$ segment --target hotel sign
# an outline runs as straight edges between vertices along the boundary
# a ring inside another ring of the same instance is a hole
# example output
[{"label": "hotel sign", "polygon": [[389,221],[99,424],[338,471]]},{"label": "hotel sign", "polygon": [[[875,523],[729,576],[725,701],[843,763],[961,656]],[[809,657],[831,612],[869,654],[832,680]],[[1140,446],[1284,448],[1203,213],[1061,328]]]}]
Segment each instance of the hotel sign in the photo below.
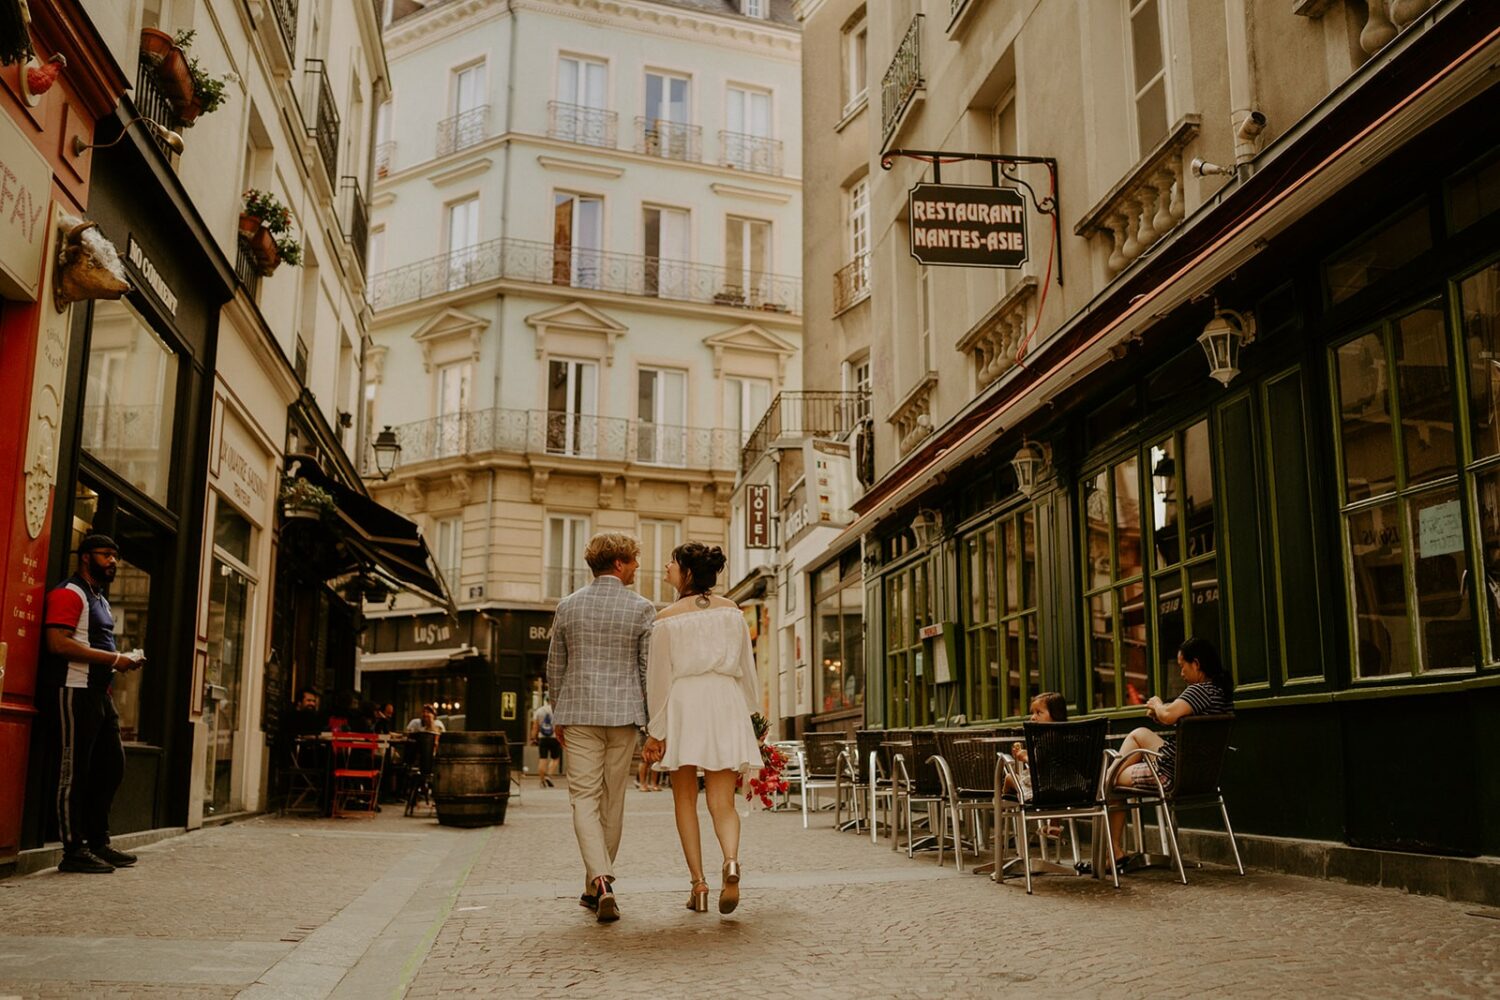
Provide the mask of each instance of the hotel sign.
[{"label": "hotel sign", "polygon": [[922,183],[912,188],[909,195],[910,253],[923,265],[1019,268],[1029,257],[1025,220],[1026,210],[1023,195],[1015,188]]},{"label": "hotel sign", "polygon": [[771,487],[767,484],[751,484],[746,487],[746,548],[751,549],[767,549],[772,547],[770,527],[770,497]]}]

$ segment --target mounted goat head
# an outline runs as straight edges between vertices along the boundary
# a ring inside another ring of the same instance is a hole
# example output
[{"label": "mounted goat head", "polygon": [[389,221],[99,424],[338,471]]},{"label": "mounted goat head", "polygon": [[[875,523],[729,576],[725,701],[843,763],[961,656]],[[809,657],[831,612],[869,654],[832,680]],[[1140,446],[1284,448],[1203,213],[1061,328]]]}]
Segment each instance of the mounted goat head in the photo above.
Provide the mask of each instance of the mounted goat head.
[{"label": "mounted goat head", "polygon": [[61,313],[68,303],[89,299],[118,299],[131,289],[117,249],[98,229],[97,223],[64,214],[58,218],[59,242],[57,269],[53,283],[54,307]]}]

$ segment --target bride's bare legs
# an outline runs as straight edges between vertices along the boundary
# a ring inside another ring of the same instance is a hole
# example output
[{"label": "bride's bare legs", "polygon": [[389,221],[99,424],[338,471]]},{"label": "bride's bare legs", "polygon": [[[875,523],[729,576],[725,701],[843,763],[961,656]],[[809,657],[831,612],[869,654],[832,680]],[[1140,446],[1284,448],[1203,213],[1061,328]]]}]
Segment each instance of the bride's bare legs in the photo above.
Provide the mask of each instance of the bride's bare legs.
[{"label": "bride's bare legs", "polygon": [[731,770],[705,772],[705,795],[715,832],[725,859],[737,859],[740,836],[740,818],[735,808],[735,788],[737,773]]},{"label": "bride's bare legs", "polygon": [[[678,768],[673,774],[671,788],[674,800],[676,824],[685,859],[694,882],[703,881],[702,852],[697,807],[698,778],[696,766],[689,765]],[[712,809],[712,795],[709,800]]]}]

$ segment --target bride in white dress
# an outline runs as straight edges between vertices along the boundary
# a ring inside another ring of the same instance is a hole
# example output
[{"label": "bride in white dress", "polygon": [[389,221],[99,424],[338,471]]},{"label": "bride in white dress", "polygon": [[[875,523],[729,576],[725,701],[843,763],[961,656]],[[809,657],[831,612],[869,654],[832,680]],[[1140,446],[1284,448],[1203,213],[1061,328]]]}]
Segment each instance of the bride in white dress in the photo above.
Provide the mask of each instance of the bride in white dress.
[{"label": "bride in white dress", "polygon": [[737,859],[741,822],[734,803],[737,777],[762,762],[750,715],[758,709],[759,695],[748,627],[736,603],[710,593],[726,561],[721,548],[690,542],[676,548],[666,568],[667,579],[681,598],[658,614],[651,638],[647,679],[649,726],[643,757],[657,769],[671,772],[677,828],[693,883],[688,908],[700,913],[707,910],[708,885],[704,877],[697,807],[697,771],[703,770],[707,804],[724,859],[719,911],[730,914],[738,905],[740,872]]}]

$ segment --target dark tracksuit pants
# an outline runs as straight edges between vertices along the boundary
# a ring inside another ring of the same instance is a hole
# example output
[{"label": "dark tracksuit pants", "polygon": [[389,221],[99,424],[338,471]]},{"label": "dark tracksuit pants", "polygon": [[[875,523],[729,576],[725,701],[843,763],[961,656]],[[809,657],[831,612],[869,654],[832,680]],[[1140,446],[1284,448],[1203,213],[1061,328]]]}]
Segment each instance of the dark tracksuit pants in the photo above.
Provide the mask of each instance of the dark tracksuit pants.
[{"label": "dark tracksuit pants", "polygon": [[75,851],[83,846],[100,847],[109,844],[108,817],[114,796],[123,778],[125,762],[117,712],[107,689],[63,687],[59,692],[62,749],[57,798],[60,832],[66,853]]}]

